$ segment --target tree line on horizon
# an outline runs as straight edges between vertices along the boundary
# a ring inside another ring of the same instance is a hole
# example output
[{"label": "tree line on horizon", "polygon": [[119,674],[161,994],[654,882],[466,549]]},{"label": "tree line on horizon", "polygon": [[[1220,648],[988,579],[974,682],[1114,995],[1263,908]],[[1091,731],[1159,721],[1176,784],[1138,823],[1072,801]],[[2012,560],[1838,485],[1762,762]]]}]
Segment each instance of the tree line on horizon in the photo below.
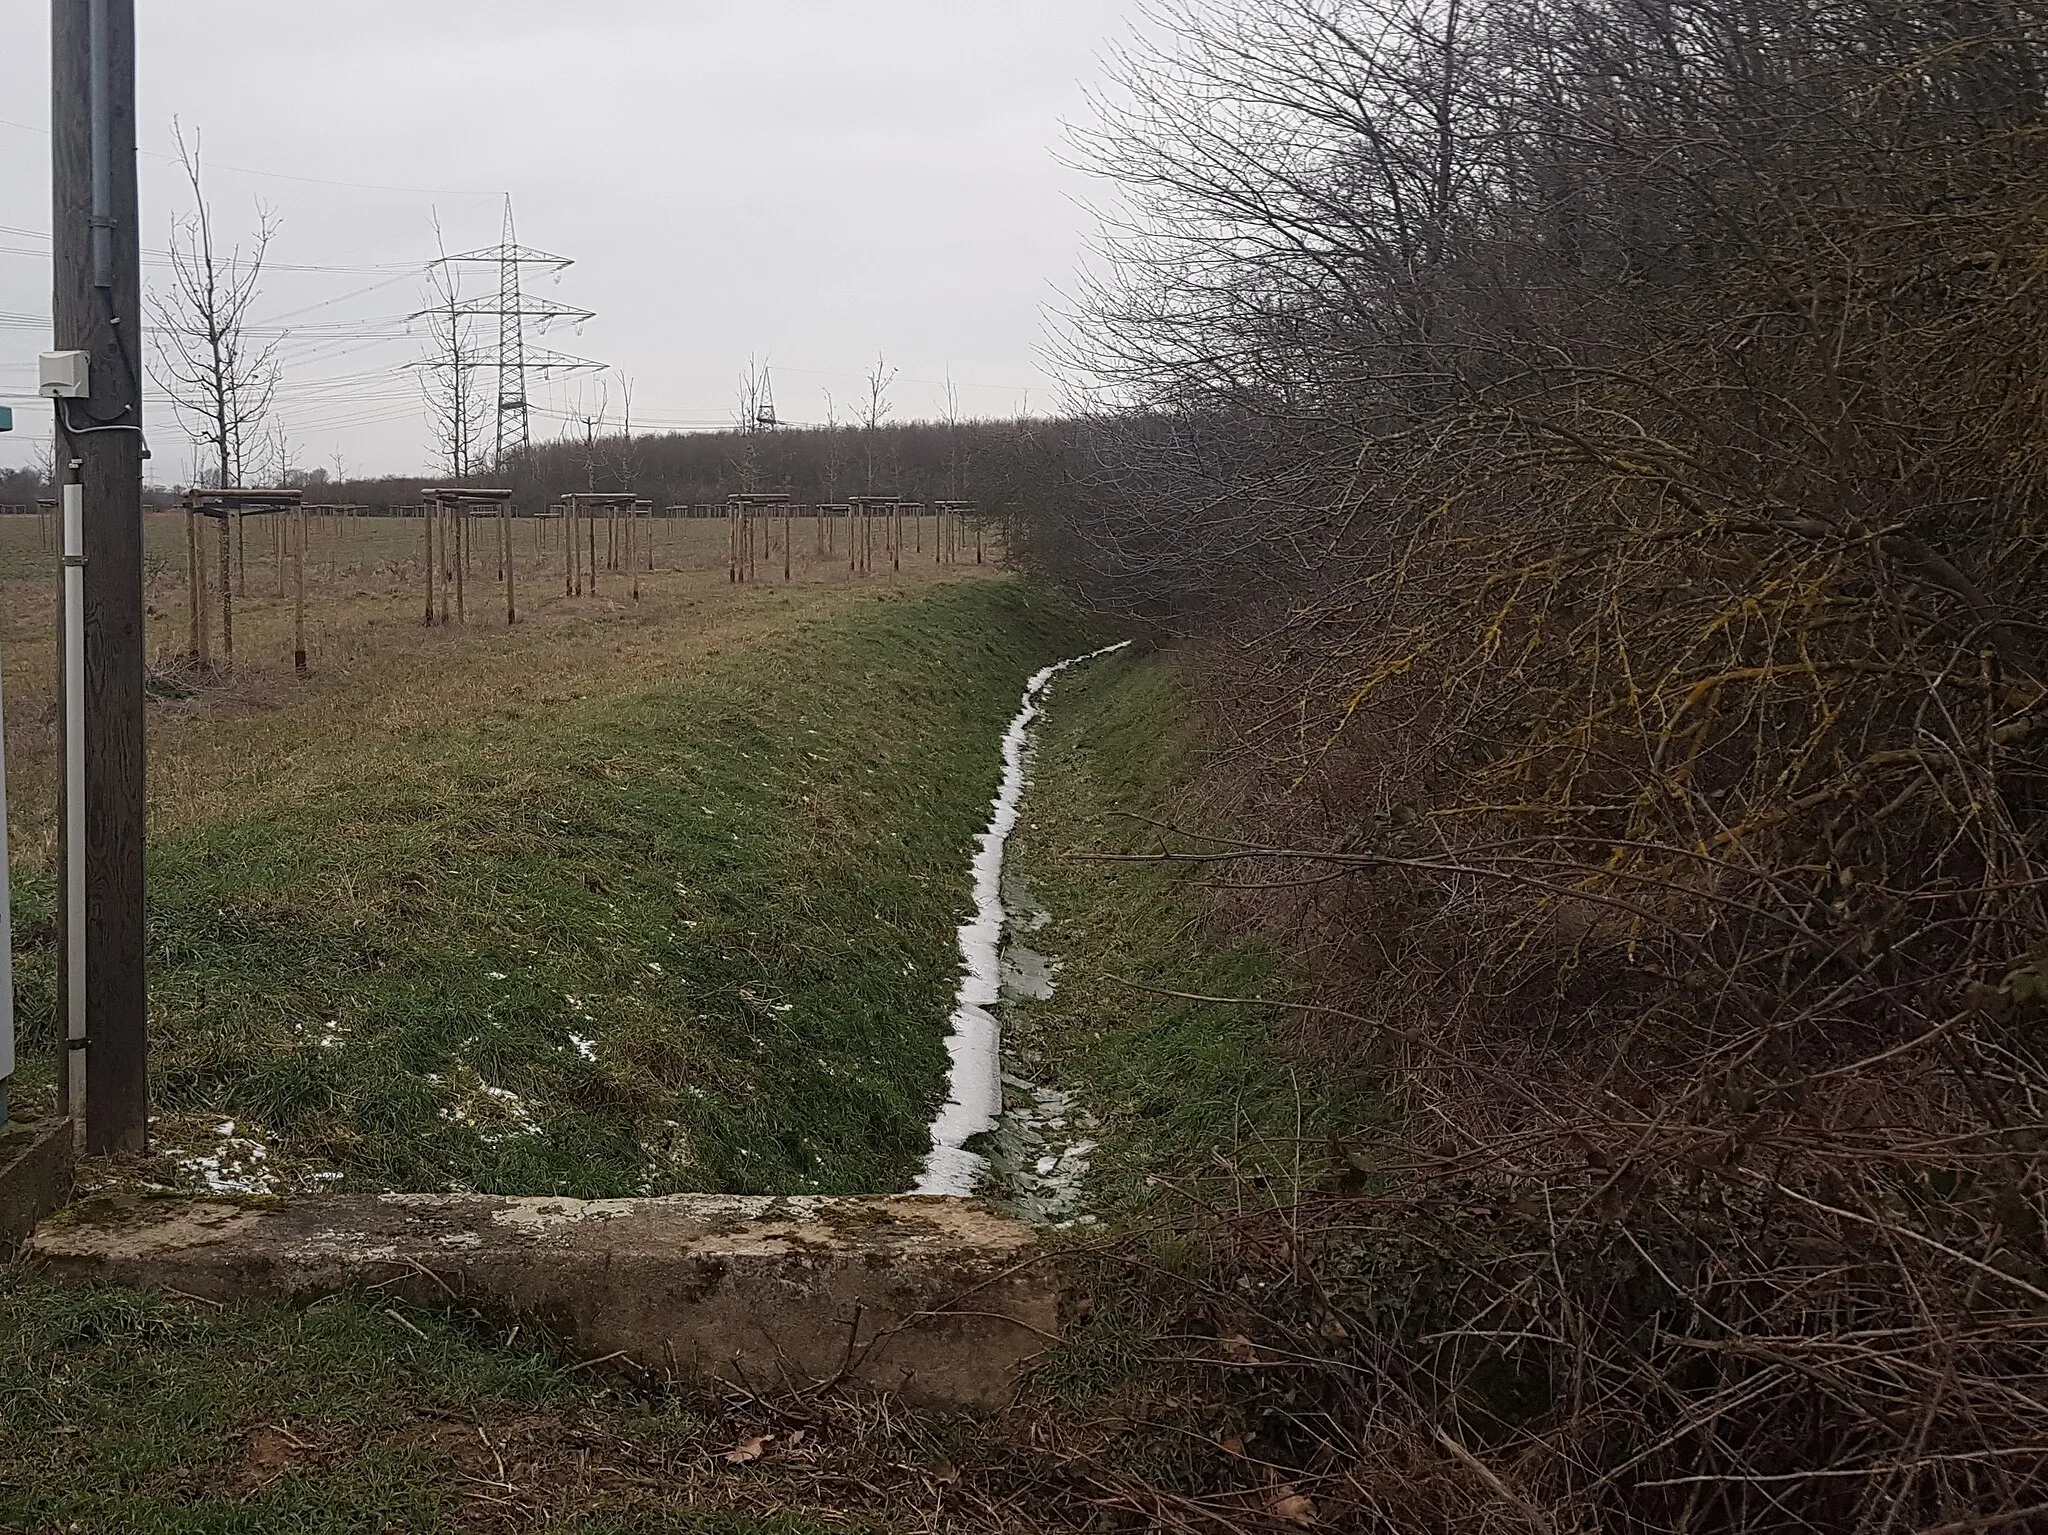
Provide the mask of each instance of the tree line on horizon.
[{"label": "tree line on horizon", "polygon": [[[872,432],[851,426],[632,435],[618,433],[537,445],[502,473],[473,476],[472,483],[515,489],[521,510],[538,510],[570,491],[632,492],[658,506],[723,506],[728,496],[745,491],[789,493],[799,504],[838,504],[855,495],[892,495],[927,504],[943,500],[976,502],[991,519],[1023,515],[1038,487],[1032,472],[1057,459],[1048,445],[1065,440],[1073,425],[1056,419],[887,422]],[[436,474],[337,477],[325,468],[287,471],[281,487],[303,490],[311,502],[357,506],[375,514],[419,504],[422,489],[450,482]],[[0,471],[0,505],[30,505],[55,493],[45,470],[21,468]],[[176,487],[151,486],[148,504],[162,508],[176,504]]]}]

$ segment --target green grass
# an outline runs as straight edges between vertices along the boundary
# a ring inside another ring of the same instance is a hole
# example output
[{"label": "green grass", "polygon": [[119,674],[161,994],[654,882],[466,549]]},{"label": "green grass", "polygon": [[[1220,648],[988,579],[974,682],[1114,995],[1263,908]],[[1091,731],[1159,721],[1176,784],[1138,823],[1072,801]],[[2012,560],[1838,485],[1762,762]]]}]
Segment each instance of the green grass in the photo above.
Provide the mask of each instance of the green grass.
[{"label": "green grass", "polygon": [[[942,1094],[946,1021],[957,972],[955,927],[968,908],[967,862],[998,778],[997,742],[1028,672],[1089,642],[1071,611],[1014,583],[989,582],[876,601],[628,697],[590,697],[544,713],[506,707],[483,722],[367,753],[347,788],[313,802],[266,805],[152,843],[151,968],[154,1097],[166,1115],[233,1117],[286,1165],[338,1169],[352,1187],[612,1196],[676,1190],[874,1192],[906,1187],[925,1148],[928,1111]],[[22,976],[30,1048],[48,1047],[53,1006],[47,880],[22,884],[22,930],[43,935]]]},{"label": "green grass", "polygon": [[1013,1048],[1079,1097],[1103,1123],[1091,1184],[1109,1214],[1132,1214],[1148,1202],[1146,1177],[1218,1169],[1221,1162],[1283,1183],[1322,1172],[1327,1137],[1378,1117],[1365,1093],[1320,1071],[1296,1072],[1285,1041],[1293,1015],[1284,1009],[1180,1000],[1159,991],[1227,998],[1295,999],[1302,988],[1270,944],[1231,931],[1193,875],[1167,866],[1089,862],[1074,855],[1158,847],[1163,836],[1139,818],[1200,828],[1203,819],[1189,796],[1201,770],[1201,745],[1171,657],[1125,654],[1060,678],[1039,734],[1024,818],[1009,855],[1054,920],[1032,943],[1063,962],[1064,974],[1051,1002],[1014,1004],[1007,1010]]},{"label": "green grass", "polygon": [[340,1300],[300,1311],[264,1307],[214,1312],[160,1297],[42,1285],[16,1268],[0,1274],[0,1532],[81,1531],[93,1535],[417,1535],[468,1529],[545,1528],[585,1535],[670,1531],[702,1535],[812,1535],[813,1531],[883,1529],[870,1521],[740,1513],[759,1479],[718,1459],[744,1430],[717,1421],[706,1404],[635,1392],[558,1370],[543,1354],[492,1348],[463,1328],[414,1312],[399,1314]]}]

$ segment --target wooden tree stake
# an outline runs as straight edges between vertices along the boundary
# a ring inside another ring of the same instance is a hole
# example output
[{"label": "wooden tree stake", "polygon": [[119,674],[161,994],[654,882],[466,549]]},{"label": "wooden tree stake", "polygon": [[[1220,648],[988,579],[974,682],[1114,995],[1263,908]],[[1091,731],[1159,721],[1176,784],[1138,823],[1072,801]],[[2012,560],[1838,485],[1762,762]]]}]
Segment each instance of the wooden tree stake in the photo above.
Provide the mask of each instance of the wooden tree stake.
[{"label": "wooden tree stake", "polygon": [[301,505],[293,511],[290,527],[280,523],[281,532],[287,531],[293,550],[295,598],[294,603],[294,664],[296,674],[302,678],[310,675],[305,636],[306,593],[305,578],[305,511]]},{"label": "wooden tree stake", "polygon": [[502,529],[503,559],[507,619],[508,627],[516,624],[514,530],[511,521],[512,507],[509,501],[501,504],[500,516]]},{"label": "wooden tree stake", "polygon": [[187,511],[188,588],[189,628],[188,655],[194,664],[202,667],[206,665],[206,637],[203,595],[204,570],[197,514]]},{"label": "wooden tree stake", "polygon": [[223,655],[222,665],[225,670],[232,670],[234,660],[232,538],[228,518],[224,515],[219,521],[218,559],[221,624]]}]

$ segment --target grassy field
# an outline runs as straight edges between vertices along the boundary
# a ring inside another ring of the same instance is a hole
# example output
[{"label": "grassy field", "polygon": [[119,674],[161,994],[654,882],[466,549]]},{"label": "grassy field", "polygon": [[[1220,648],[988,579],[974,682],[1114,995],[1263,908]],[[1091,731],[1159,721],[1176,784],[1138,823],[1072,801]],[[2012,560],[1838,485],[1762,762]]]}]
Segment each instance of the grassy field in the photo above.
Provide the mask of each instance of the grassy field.
[{"label": "grassy field", "polygon": [[[514,571],[520,623],[506,628],[491,527],[481,526],[473,550],[468,624],[446,628],[423,626],[425,562],[420,520],[310,517],[307,566],[310,679],[293,675],[293,602],[281,589],[260,518],[246,529],[247,567],[234,601],[235,665],[222,671],[217,611],[210,625],[213,671],[190,666],[184,515],[146,517],[146,650],[155,686],[149,739],[152,825],[159,828],[219,816],[247,795],[317,792],[344,770],[358,743],[476,719],[505,704],[536,708],[667,674],[782,623],[792,611],[826,612],[861,593],[906,591],[991,574],[991,569],[931,564],[932,532],[926,525],[898,571],[855,577],[847,571],[845,528],[833,529],[834,556],[818,557],[813,525],[794,524],[790,583],[781,582],[781,524],[768,525],[775,553],[760,560],[758,585],[735,587],[727,581],[727,533],[723,520],[661,520],[651,536],[652,569],[633,576],[601,569],[597,591],[565,597],[561,522],[529,519],[514,528]],[[39,518],[0,517],[0,659],[4,659],[12,848],[16,864],[42,865],[54,854],[57,555]],[[217,586],[216,535],[208,533],[208,581]]]},{"label": "grassy field", "polygon": [[[1028,672],[1085,641],[1071,614],[1009,582],[960,580],[925,567],[854,583],[834,564],[789,585],[730,588],[719,524],[712,559],[642,578],[642,595],[541,603],[519,628],[421,629],[404,596],[363,596],[345,573],[321,597],[326,636],[309,683],[292,680],[288,655],[252,643],[232,680],[152,705],[151,987],[158,1154],[121,1174],[182,1186],[206,1179],[251,1192],[336,1187],[618,1195],[691,1189],[876,1192],[906,1186],[926,1143],[925,1120],[940,1092],[968,857],[997,777],[995,744]],[[32,675],[11,676],[22,1002],[31,1092],[52,1061],[51,877],[32,833],[43,823]],[[33,623],[30,594],[9,591],[17,626]]]}]

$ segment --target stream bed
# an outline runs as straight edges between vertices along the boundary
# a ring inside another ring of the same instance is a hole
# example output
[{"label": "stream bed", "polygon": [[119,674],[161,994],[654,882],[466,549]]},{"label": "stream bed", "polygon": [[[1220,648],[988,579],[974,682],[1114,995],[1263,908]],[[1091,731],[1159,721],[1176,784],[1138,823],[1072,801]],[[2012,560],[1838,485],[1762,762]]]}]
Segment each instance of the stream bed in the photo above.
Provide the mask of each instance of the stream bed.
[{"label": "stream bed", "polygon": [[1031,726],[1043,711],[1045,696],[1059,673],[1127,648],[1126,641],[1048,667],[1031,677],[1020,707],[1002,740],[1003,772],[988,831],[980,834],[972,868],[975,914],[958,929],[962,968],[949,1039],[949,1095],[932,1124],[932,1148],[914,1192],[959,1197],[983,1194],[992,1204],[1029,1220],[1056,1225],[1088,1223],[1079,1210],[1095,1122],[1069,1092],[1035,1085],[1029,1075],[1037,1063],[1006,1054],[999,1012],[1007,1006],[1051,999],[1057,985],[1058,965],[1025,942],[1049,924],[1052,917],[1003,866],[1007,840],[1017,823],[1027,778]]}]

